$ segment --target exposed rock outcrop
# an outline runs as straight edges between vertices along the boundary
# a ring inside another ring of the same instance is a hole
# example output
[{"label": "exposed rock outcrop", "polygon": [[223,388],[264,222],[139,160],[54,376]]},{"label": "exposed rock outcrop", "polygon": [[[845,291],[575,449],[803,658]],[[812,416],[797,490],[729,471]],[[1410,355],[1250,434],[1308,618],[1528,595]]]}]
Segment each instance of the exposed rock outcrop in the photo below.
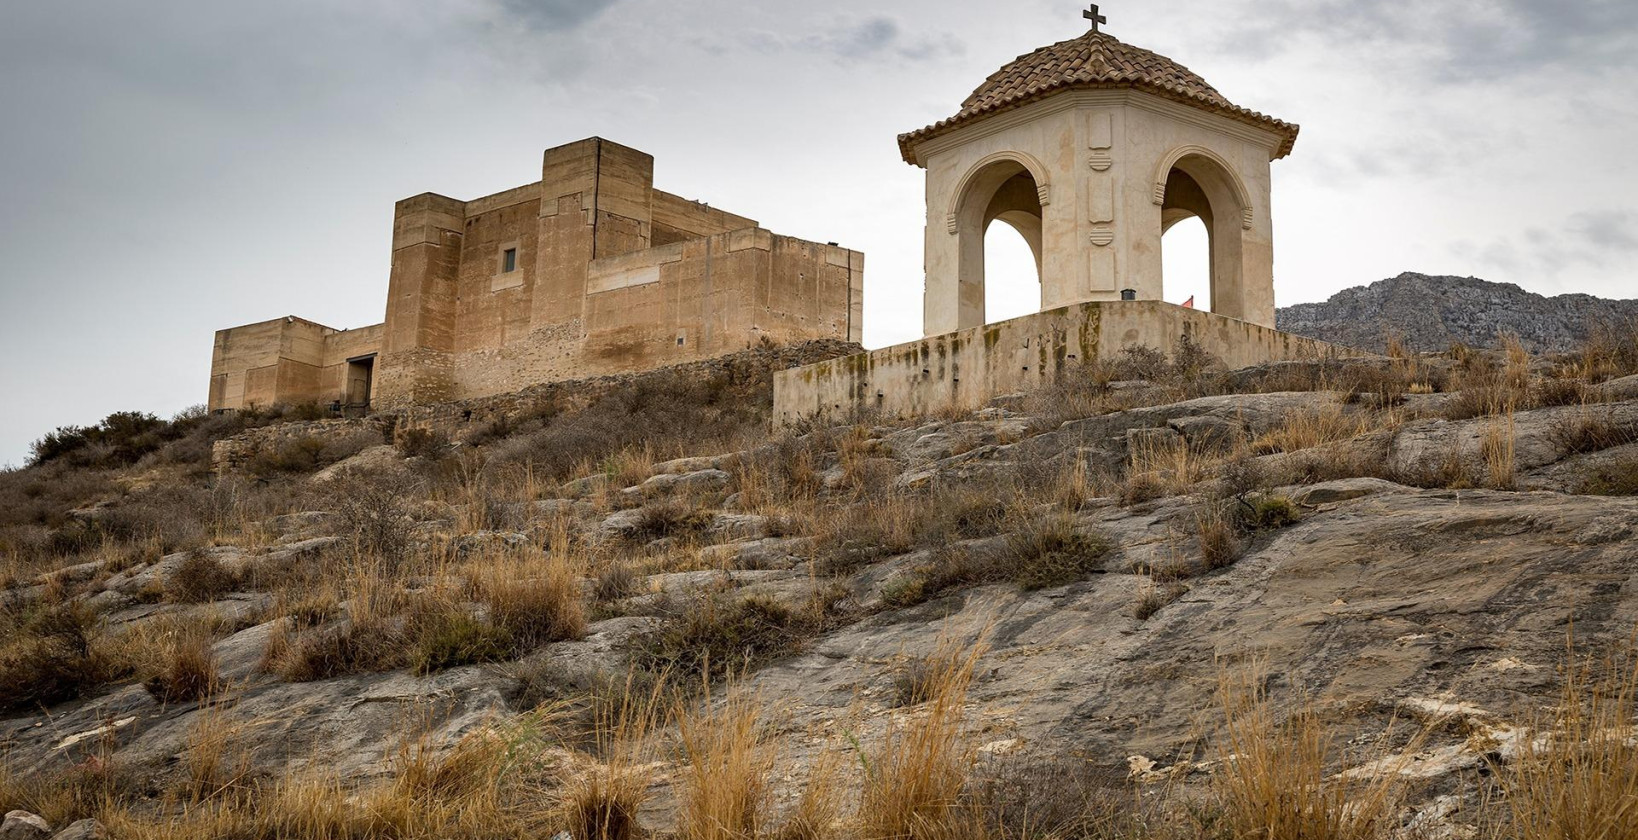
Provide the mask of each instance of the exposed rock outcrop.
[{"label": "exposed rock outcrop", "polygon": [[1566,352],[1587,338],[1595,326],[1628,324],[1638,321],[1638,300],[1607,300],[1580,293],[1547,297],[1524,290],[1515,285],[1489,282],[1481,279],[1406,273],[1390,279],[1341,291],[1325,302],[1298,304],[1277,310],[1277,329],[1329,342],[1379,352],[1385,349],[1389,334],[1397,335],[1410,350],[1445,351],[1454,341],[1474,347],[1493,347],[1501,333],[1513,333],[1530,352]]}]

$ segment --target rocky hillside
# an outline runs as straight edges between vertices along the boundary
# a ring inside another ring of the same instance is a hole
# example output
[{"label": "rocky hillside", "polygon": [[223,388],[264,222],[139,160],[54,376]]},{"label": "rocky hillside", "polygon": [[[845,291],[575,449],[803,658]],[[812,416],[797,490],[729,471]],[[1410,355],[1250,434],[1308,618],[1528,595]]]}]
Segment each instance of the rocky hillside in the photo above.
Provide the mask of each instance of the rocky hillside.
[{"label": "rocky hillside", "polygon": [[1608,300],[1578,293],[1547,298],[1510,284],[1498,284],[1474,278],[1407,273],[1366,286],[1346,289],[1322,303],[1299,304],[1277,310],[1277,326],[1282,330],[1353,347],[1382,352],[1390,335],[1397,336],[1410,351],[1441,352],[1455,343],[1476,347],[1495,347],[1501,334],[1511,333],[1532,353],[1566,352],[1591,339],[1599,329],[1630,330],[1638,320],[1638,300]]},{"label": "rocky hillside", "polygon": [[[653,382],[575,410],[533,410],[470,427],[395,431],[393,440],[346,441],[340,462],[306,437],[269,436],[261,474],[213,478],[179,455],[112,467],[50,461],[0,477],[7,519],[0,521],[0,806],[20,837],[43,837],[80,819],[73,837],[204,838],[628,838],[650,831],[686,838],[1415,837],[1534,837],[1529,806],[1547,802],[1553,819],[1630,828],[1615,806],[1637,793],[1630,645],[1638,613],[1638,339],[1621,354],[1549,364],[1517,352],[1212,370],[1139,353],[964,417],[700,437],[720,408],[691,409]],[[1574,749],[1616,793],[1558,797],[1552,785]],[[1577,739],[1537,737],[1573,724],[1601,746],[1589,760]],[[607,430],[655,429],[640,445]],[[1566,690],[1566,666],[1595,664]],[[708,401],[716,390],[694,382],[687,400]],[[1286,818],[1331,828],[1275,829]]]}]

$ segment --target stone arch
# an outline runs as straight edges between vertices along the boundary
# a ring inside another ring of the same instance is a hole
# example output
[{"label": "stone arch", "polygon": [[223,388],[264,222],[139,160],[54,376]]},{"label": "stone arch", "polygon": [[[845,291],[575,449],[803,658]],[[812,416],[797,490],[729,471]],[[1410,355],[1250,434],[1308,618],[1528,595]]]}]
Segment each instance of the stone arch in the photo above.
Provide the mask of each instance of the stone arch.
[{"label": "stone arch", "polygon": [[1210,168],[1220,175],[1228,189],[1232,191],[1234,205],[1240,211],[1236,217],[1244,229],[1251,229],[1254,217],[1254,207],[1249,190],[1232,165],[1219,154],[1206,147],[1197,145],[1186,145],[1175,148],[1162,159],[1155,170],[1153,181],[1153,201],[1155,205],[1165,206],[1170,174],[1182,164],[1186,164],[1191,158],[1196,159],[1195,169]]},{"label": "stone arch", "polygon": [[1010,162],[1027,171],[1036,185],[1039,205],[1044,207],[1050,204],[1050,179],[1046,167],[1036,158],[1026,153],[1008,150],[993,153],[983,158],[971,167],[956,185],[948,208],[947,221],[951,235],[956,233],[956,217],[960,207],[976,181],[983,177],[985,172],[1000,163]]},{"label": "stone arch", "polygon": [[[1236,172],[1219,154],[1198,146],[1185,146],[1174,150],[1163,159],[1157,171],[1154,192],[1155,203],[1161,207],[1160,235],[1178,222],[1191,217],[1198,217],[1207,229],[1210,269],[1210,309],[1215,313],[1243,320],[1253,315],[1244,273],[1247,230],[1251,230],[1254,211],[1249,192]],[[1162,265],[1162,284],[1166,272]]]},{"label": "stone arch", "polygon": [[975,164],[960,181],[954,194],[947,218],[948,232],[957,238],[957,263],[958,329],[985,324],[985,234],[991,222],[1000,221],[1013,227],[1025,240],[1034,256],[1037,279],[1041,277],[1043,209],[1051,200],[1045,167],[1028,154],[1007,151],[992,154]]}]

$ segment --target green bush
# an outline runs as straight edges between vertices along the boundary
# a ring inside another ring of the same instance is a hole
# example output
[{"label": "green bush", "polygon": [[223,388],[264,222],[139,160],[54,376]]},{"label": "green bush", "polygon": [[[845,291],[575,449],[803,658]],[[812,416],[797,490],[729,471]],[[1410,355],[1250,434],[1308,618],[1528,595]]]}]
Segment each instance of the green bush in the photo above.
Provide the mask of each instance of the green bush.
[{"label": "green bush", "polygon": [[1247,533],[1259,531],[1281,529],[1300,522],[1300,516],[1296,507],[1288,498],[1278,495],[1263,495],[1250,498],[1237,499],[1234,508],[1237,519],[1236,523],[1240,530]]}]

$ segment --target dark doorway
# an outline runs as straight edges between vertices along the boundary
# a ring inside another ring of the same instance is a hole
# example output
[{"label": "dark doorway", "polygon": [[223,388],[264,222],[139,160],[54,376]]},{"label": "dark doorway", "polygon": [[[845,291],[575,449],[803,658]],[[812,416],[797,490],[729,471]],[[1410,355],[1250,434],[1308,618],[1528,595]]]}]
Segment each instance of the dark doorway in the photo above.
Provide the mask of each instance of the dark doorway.
[{"label": "dark doorway", "polygon": [[344,404],[349,413],[361,413],[369,411],[375,354],[347,360]]}]

